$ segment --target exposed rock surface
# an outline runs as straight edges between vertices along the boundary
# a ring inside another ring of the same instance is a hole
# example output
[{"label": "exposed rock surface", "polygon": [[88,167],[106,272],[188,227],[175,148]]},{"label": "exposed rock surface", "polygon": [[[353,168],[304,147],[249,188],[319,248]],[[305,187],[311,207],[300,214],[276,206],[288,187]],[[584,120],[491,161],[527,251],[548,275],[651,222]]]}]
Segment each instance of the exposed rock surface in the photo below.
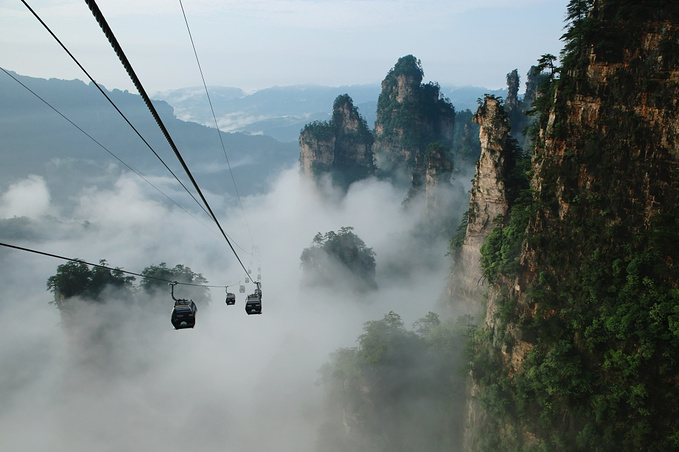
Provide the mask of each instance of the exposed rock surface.
[{"label": "exposed rock surface", "polygon": [[364,119],[360,115],[349,96],[345,94],[337,97],[334,103],[332,119],[328,122],[314,122],[305,126],[300,135],[299,141],[301,149],[300,158],[300,167],[302,172],[308,176],[318,178],[325,174],[330,174],[334,182],[338,185],[347,188],[352,182],[371,176],[375,171],[372,149],[373,139]]},{"label": "exposed rock surface", "polygon": [[426,168],[424,176],[424,208],[425,216],[430,216],[434,212],[439,212],[447,210],[450,206],[443,191],[453,191],[450,182],[453,165],[447,152],[447,149],[440,146],[430,146],[427,158]]},{"label": "exposed rock surface", "polygon": [[[441,97],[439,86],[434,83],[422,84],[423,72],[420,62],[411,54],[399,59],[395,66],[389,72],[382,83],[382,89],[378,102],[377,118],[374,131],[375,139],[374,150],[379,168],[386,174],[396,178],[400,176],[409,179],[417,163],[425,163],[422,159],[428,145],[437,142],[446,148],[451,146],[453,137],[455,113],[452,103]],[[419,168],[420,173],[424,173],[425,169]]]},{"label": "exposed rock surface", "polygon": [[461,247],[455,257],[455,265],[447,289],[450,305],[456,315],[469,314],[478,318],[483,311],[482,299],[486,289],[483,279],[480,261],[481,255],[480,250],[486,238],[495,227],[494,220],[501,215],[506,215],[509,205],[504,181],[511,166],[512,155],[514,148],[509,134],[510,129],[505,111],[499,100],[493,97],[486,97],[474,117],[474,122],[480,126],[481,155],[477,163],[475,177],[472,185],[465,237]]},{"label": "exposed rock surface", "polygon": [[[499,366],[490,384],[477,368],[469,408],[470,425],[465,450],[478,450],[479,443],[492,436],[498,450],[546,449],[551,450],[622,450],[668,448],[677,429],[676,411],[665,402],[679,391],[676,365],[662,356],[675,356],[678,348],[672,333],[676,304],[664,294],[679,290],[679,250],[676,231],[679,205],[679,6],[673,3],[654,1],[643,3],[589,1],[571,3],[572,24],[560,80],[552,81],[551,106],[543,112],[532,165],[533,210],[519,256],[521,266],[516,275],[501,275],[488,291],[483,333],[489,337],[480,353]],[[481,412],[478,401],[494,393],[493,412]],[[630,388],[643,388],[637,400]]]}]

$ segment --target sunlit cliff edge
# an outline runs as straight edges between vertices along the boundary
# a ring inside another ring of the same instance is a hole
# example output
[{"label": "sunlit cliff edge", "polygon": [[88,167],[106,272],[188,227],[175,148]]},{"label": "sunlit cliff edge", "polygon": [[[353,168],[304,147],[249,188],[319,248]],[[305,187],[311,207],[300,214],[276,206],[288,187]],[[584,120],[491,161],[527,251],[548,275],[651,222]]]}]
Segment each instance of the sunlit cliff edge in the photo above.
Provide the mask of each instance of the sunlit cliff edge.
[{"label": "sunlit cliff edge", "polygon": [[[669,450],[679,448],[679,406],[669,401],[677,399],[679,367],[679,222],[679,6],[669,2],[570,1],[561,68],[547,55],[542,68],[549,77],[536,104],[539,115],[538,127],[534,129],[529,188],[515,192],[514,204],[508,211],[501,196],[490,199],[485,185],[502,192],[496,171],[484,171],[481,159],[471,195],[469,235],[462,250],[471,273],[460,280],[450,302],[470,307],[481,297],[479,325],[473,333],[465,450]],[[502,214],[482,249],[484,227],[494,214]],[[479,218],[477,212],[496,207],[486,218]],[[473,259],[484,260],[483,269]]]}]

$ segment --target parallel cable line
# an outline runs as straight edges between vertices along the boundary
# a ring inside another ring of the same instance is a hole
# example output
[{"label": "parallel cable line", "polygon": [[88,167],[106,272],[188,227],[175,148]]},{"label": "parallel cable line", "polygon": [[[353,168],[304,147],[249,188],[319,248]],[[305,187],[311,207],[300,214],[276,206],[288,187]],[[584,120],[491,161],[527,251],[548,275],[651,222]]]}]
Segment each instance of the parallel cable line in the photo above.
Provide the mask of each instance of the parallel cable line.
[{"label": "parallel cable line", "polygon": [[167,279],[144,275],[139,273],[123,270],[119,268],[114,268],[99,264],[92,263],[81,259],[64,257],[59,255],[23,247],[2,242],[0,242],[0,246],[14,249],[31,253],[63,260],[74,262],[81,262],[87,265],[108,270],[117,271],[127,274],[153,280],[170,283],[176,283],[180,285],[211,288],[226,288],[235,284],[223,285],[208,285],[192,283],[187,283],[167,280]]},{"label": "parallel cable line", "polygon": [[[159,193],[169,200],[204,226],[210,230],[209,227],[206,225],[185,208],[161,190],[139,172],[121,159],[100,142],[79,126],[70,119],[55,107],[25,84],[15,77],[8,71],[0,66],[0,69],[38,99],[68,122],[114,158],[142,179],[152,187]],[[216,231],[212,230],[212,232],[216,233]]]},{"label": "parallel cable line", "polygon": [[162,121],[140,81],[107,22],[94,0],[85,0],[91,11],[124,67],[162,132],[200,197],[233,253],[247,276],[251,278],[247,269],[241,260],[206,199],[178,149]]},{"label": "parallel cable line", "polygon": [[190,41],[192,46],[197,65],[199,70],[206,95],[220,142],[233,184],[239,205],[241,209],[246,226],[250,235],[251,243],[255,243],[242,203],[241,199],[233,173],[227,154],[225,146],[216,116],[207,85],[205,79],[191,31],[182,0],[178,0],[180,5]]},{"label": "parallel cable line", "polygon": [[129,120],[113,101],[94,79],[50,28],[28,4],[25,0],[21,0],[22,2],[71,58],[101,93],[135,132],[144,143],[184,189],[194,200],[199,207],[209,216],[210,215],[203,206],[188,189],[162,159],[159,155],[137,129]]}]

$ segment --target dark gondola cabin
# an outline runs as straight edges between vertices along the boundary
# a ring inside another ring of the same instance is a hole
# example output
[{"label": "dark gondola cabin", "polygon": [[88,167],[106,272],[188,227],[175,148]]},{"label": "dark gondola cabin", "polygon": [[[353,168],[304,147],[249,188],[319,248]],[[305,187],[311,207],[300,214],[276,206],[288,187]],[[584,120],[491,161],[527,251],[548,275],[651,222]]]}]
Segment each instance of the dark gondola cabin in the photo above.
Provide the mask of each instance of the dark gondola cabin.
[{"label": "dark gondola cabin", "polygon": [[256,292],[256,293],[248,295],[246,301],[245,310],[248,315],[257,314],[261,314],[262,312],[261,296],[261,292]]},{"label": "dark gondola cabin", "polygon": [[226,305],[234,305],[236,302],[236,297],[234,293],[227,293],[225,303],[226,301]]},{"label": "dark gondola cabin", "polygon": [[180,330],[178,329],[192,328],[195,326],[197,310],[196,304],[191,300],[180,299],[175,302],[172,312],[171,321],[175,329]]}]

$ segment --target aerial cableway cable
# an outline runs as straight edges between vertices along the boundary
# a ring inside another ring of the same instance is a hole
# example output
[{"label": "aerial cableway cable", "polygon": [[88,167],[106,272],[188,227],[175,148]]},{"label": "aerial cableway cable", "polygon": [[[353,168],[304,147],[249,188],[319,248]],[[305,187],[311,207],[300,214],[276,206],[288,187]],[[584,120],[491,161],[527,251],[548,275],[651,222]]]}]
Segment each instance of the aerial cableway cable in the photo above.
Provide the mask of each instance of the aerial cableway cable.
[{"label": "aerial cableway cable", "polygon": [[30,6],[25,0],[21,0],[22,2],[71,58],[101,93],[116,110],[157,158],[173,176],[175,179],[194,200],[199,207],[209,216],[210,215],[203,206],[188,189],[162,159],[159,155],[118,107],[103,89],[99,85],[89,73],[48,26]]},{"label": "aerial cableway cable", "polygon": [[198,55],[191,31],[182,0],[179,0],[179,2],[184,20],[197,64],[210,108],[214,122],[229,171],[239,205],[241,209],[245,223],[251,239],[251,243],[255,243],[243,206],[233,173],[222,136],[208,89]]},{"label": "aerial cableway cable", "polygon": [[114,268],[100,264],[91,263],[81,259],[67,257],[32,249],[6,243],[0,241],[0,246],[1,246],[40,255],[73,262],[79,262],[91,266],[107,270],[118,271],[122,273],[140,277],[142,278],[164,282],[181,285],[211,288],[227,288],[235,284],[223,285],[209,285],[193,283],[189,283],[173,281],[162,278],[145,275],[139,273],[123,270],[119,268]]},{"label": "aerial cableway cable", "polygon": [[249,272],[241,260],[206,199],[178,149],[167,130],[135,72],[103,15],[94,0],[84,0],[96,19],[134,84],[169,144],[200,197],[233,253],[247,276],[250,277]]},{"label": "aerial cableway cable", "polygon": [[[200,219],[195,216],[188,210],[172,198],[161,190],[134,168],[128,164],[91,135],[79,126],[64,114],[33,90],[14,76],[7,70],[1,67],[0,68],[2,71],[14,80],[34,96],[41,101],[73,126],[123,165],[142,179],[167,199],[185,212],[213,233],[218,234],[215,230],[211,229],[204,223]],[[240,248],[240,246],[231,238],[233,243]],[[207,214],[207,212],[203,207],[203,211]]]},{"label": "aerial cableway cable", "polygon": [[[142,179],[162,195],[196,220],[207,227],[205,224],[177,202],[161,190],[139,172],[124,161],[100,142],[74,122],[46,100],[17,78],[4,68],[0,67],[0,69],[38,99],[41,101],[91,140],[123,165]],[[214,230],[211,231],[216,233]]]}]

